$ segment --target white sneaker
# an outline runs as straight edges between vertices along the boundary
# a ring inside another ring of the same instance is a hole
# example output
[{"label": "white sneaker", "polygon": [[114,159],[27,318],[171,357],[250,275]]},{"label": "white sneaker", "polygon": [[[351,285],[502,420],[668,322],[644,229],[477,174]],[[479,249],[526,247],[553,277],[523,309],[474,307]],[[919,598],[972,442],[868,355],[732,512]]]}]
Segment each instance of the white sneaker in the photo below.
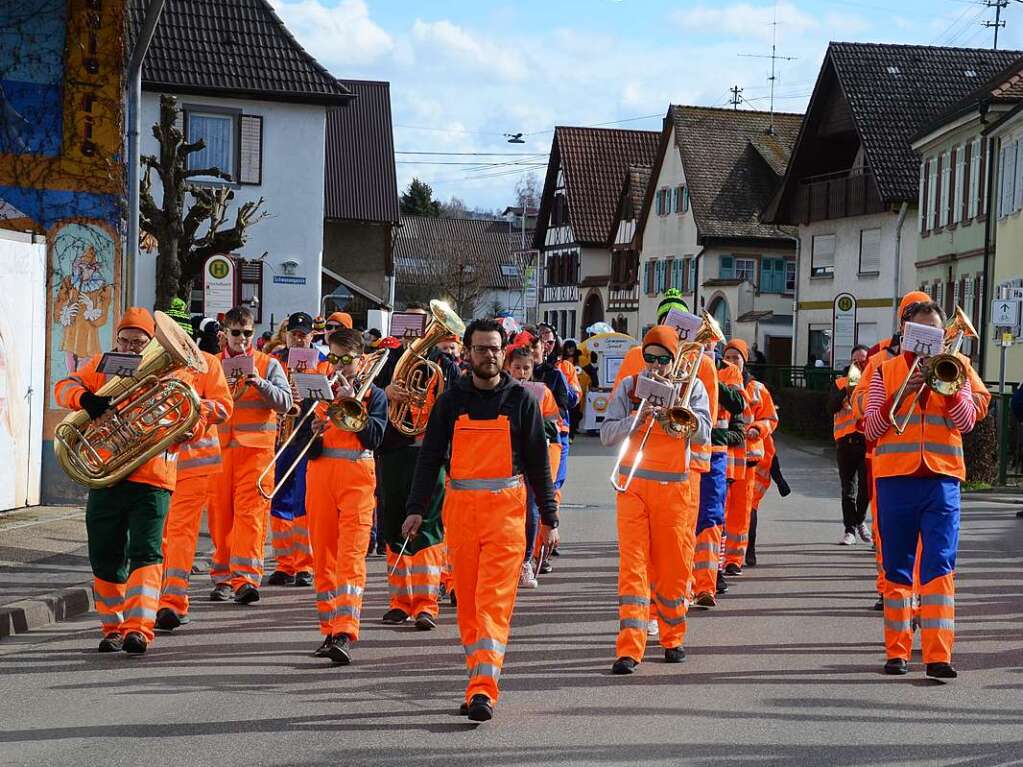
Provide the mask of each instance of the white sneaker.
[{"label": "white sneaker", "polygon": [[873,543],[872,535],[870,530],[865,523],[860,523],[857,527],[856,531],[860,539],[864,542],[869,544]]},{"label": "white sneaker", "polygon": [[533,589],[538,588],[538,582],[534,574],[531,561],[528,560],[523,562],[521,570],[519,586],[526,588]]},{"label": "white sneaker", "polygon": [[648,622],[647,633],[648,637],[659,637],[659,627],[657,619],[653,619]]},{"label": "white sneaker", "polygon": [[844,546],[853,545],[856,543],[856,536],[851,532],[845,532],[838,545],[846,545]]}]

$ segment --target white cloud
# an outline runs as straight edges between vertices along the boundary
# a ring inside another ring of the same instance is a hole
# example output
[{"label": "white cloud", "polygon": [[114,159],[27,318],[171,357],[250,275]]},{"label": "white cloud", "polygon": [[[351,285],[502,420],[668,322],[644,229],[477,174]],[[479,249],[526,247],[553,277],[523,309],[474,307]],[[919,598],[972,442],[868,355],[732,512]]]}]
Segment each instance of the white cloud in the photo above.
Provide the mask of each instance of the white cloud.
[{"label": "white cloud", "polygon": [[371,64],[390,54],[395,44],[391,36],[371,19],[368,7],[364,0],[344,0],[335,6],[328,7],[315,0],[302,0],[298,2],[270,0],[274,9],[282,18],[291,32],[309,52],[335,74],[341,76],[349,75],[346,68]]},{"label": "white cloud", "polygon": [[800,34],[817,29],[820,23],[812,16],[803,12],[792,3],[782,2],[777,5],[777,17],[774,4],[754,5],[747,3],[739,3],[721,7],[700,5],[690,9],[674,11],[671,15],[672,20],[686,30],[707,32],[715,35],[768,40],[773,36],[772,24],[777,19],[779,31]]},{"label": "white cloud", "polygon": [[477,72],[493,75],[506,80],[524,80],[528,73],[521,54],[513,46],[503,46],[473,34],[462,27],[446,20],[428,22],[417,19],[413,24],[411,32],[412,38],[419,48],[418,62],[425,64],[433,57],[447,58],[451,63],[473,67]]}]

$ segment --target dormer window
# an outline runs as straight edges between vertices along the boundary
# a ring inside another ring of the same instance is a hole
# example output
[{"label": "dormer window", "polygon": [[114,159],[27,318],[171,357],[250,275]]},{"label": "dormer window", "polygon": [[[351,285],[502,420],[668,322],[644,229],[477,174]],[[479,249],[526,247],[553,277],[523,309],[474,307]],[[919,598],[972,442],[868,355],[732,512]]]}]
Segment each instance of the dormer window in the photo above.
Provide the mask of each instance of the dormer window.
[{"label": "dormer window", "polygon": [[976,78],[977,74],[975,70],[971,69],[968,69],[964,71],[964,75],[969,78]]},{"label": "dormer window", "polygon": [[896,66],[890,65],[886,67],[887,73],[891,75],[896,76],[901,74],[900,69]]}]

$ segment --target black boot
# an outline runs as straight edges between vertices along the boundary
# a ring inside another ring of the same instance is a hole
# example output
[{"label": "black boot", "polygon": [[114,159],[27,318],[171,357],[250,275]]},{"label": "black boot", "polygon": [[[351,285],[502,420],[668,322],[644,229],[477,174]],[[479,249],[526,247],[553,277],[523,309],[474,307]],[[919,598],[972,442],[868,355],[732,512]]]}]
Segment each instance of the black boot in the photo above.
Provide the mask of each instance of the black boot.
[{"label": "black boot", "polygon": [[723,594],[727,592],[729,587],[723,573],[719,570],[717,574],[716,591],[717,594]]},{"label": "black boot", "polygon": [[772,461],[770,472],[771,477],[779,491],[780,497],[787,497],[791,492],[790,487],[781,472],[780,465],[776,454]]},{"label": "black boot", "polygon": [[342,665],[349,665],[351,662],[351,640],[349,636],[345,634],[333,635],[331,643],[327,648],[326,654],[335,664]]},{"label": "black boot", "polygon": [[755,547],[756,543],[757,523],[758,512],[755,508],[751,513],[751,517],[748,538],[748,543],[745,555],[745,565],[751,567],[755,567],[757,563]]},{"label": "black boot", "polygon": [[489,721],[493,716],[493,706],[488,696],[481,694],[473,696],[467,707],[467,716],[472,721],[480,722]]}]

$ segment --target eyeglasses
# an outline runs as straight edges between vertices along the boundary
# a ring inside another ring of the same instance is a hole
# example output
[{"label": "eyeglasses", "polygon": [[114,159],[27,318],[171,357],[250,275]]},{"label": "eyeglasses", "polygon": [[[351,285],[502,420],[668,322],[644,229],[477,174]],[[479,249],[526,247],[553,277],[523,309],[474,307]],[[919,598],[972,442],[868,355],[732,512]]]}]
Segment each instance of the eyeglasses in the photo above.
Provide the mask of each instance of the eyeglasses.
[{"label": "eyeglasses", "polygon": [[483,355],[498,356],[502,350],[501,347],[493,346],[473,345],[471,348],[472,352],[478,355],[483,356]]},{"label": "eyeglasses", "polygon": [[251,338],[254,334],[254,329],[230,329],[229,333],[234,337],[244,336],[246,338]]},{"label": "eyeglasses", "polygon": [[343,326],[339,323],[327,323],[324,327],[326,331],[331,331],[340,330]]},{"label": "eyeglasses", "polygon": [[130,340],[119,337],[116,340],[118,344],[126,347],[132,350],[141,350],[147,345],[148,341],[147,339],[140,339]]},{"label": "eyeglasses", "polygon": [[668,365],[673,361],[673,357],[669,354],[659,355],[648,354],[644,353],[643,356],[644,361],[649,364],[653,364]]},{"label": "eyeglasses", "polygon": [[335,365],[341,365],[346,366],[351,364],[358,359],[360,355],[347,354],[339,355],[332,352],[327,354],[327,359],[330,364]]}]

